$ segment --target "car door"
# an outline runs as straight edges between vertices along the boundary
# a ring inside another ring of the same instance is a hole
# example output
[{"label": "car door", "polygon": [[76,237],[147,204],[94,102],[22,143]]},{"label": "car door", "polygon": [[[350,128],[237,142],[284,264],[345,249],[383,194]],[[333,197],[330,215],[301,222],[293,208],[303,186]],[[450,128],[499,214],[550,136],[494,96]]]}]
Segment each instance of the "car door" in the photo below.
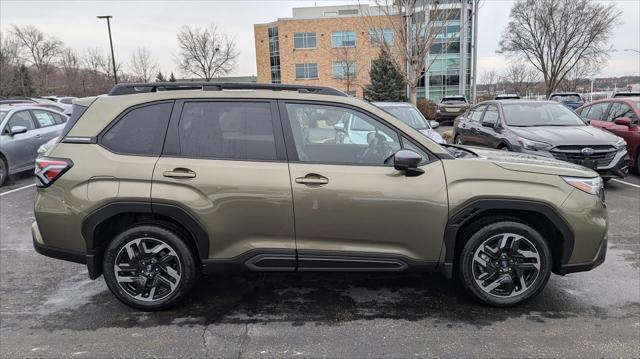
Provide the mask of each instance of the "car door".
[{"label": "car door", "polygon": [[472,110],[469,117],[469,121],[468,121],[460,126],[464,131],[463,141],[465,145],[473,145],[475,146],[482,145],[482,142],[480,138],[480,129],[481,125],[480,121],[487,106],[488,105],[484,104],[483,105],[479,105]]},{"label": "car door", "polygon": [[[633,109],[627,104],[623,102],[616,102],[618,101],[612,103],[607,114],[605,129],[623,138],[628,143],[632,143],[635,141],[631,138],[638,135],[639,130],[637,124],[638,118]],[[630,126],[616,124],[615,120],[622,117],[626,117],[636,122],[636,126],[628,127]]]},{"label": "car door", "polygon": [[[426,152],[422,152],[424,174],[416,177],[407,177],[386,161],[401,147],[422,151],[416,144],[372,115],[350,106],[326,103],[282,101],[279,105],[285,131],[295,215],[295,228],[299,270],[401,270],[413,261],[434,266],[439,257],[447,214],[446,184],[441,163],[436,157]],[[367,144],[337,143],[313,141],[309,131],[319,128],[330,129],[346,113],[371,126]]]},{"label": "car door", "polygon": [[481,146],[495,148],[499,145],[500,141],[499,135],[496,131],[496,126],[499,122],[500,118],[498,108],[495,104],[488,105],[480,122],[480,126],[478,126],[478,136],[477,134],[478,144]]},{"label": "car door", "polygon": [[[13,113],[10,118],[6,121],[6,125],[2,131],[2,136],[5,136],[4,143],[4,151],[7,158],[10,172],[15,171],[23,170],[32,165],[37,154],[37,149],[40,145],[40,140],[35,132],[36,126],[29,111],[27,110],[21,110]],[[27,132],[24,133],[11,135],[11,127],[20,126],[27,128]]]},{"label": "car door", "polygon": [[213,261],[236,261],[265,270],[295,270],[295,249],[292,196],[281,125],[278,118],[277,103],[267,100],[192,100],[176,101],[163,152],[155,167],[153,174],[152,199],[154,208],[167,205],[176,206],[185,210],[201,224],[208,234],[209,241],[206,259]]},{"label": "car door", "polygon": [[581,116],[585,119],[588,120],[590,125],[601,128],[605,128],[609,125],[606,120],[606,116],[607,110],[610,104],[609,102],[600,102],[592,105],[588,108],[588,112],[585,112],[586,109],[581,112]]}]

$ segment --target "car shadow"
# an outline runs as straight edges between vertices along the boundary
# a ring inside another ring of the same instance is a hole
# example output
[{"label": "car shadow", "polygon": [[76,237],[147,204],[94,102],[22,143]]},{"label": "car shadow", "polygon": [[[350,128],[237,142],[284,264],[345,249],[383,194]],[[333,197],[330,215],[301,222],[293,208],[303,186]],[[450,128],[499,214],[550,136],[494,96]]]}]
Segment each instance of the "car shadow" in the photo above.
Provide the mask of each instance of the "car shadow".
[{"label": "car shadow", "polygon": [[213,275],[202,278],[188,298],[172,309],[159,312],[143,312],[130,308],[119,302],[106,290],[94,295],[87,303],[77,307],[43,315],[36,328],[51,330],[61,329],[84,330],[95,330],[106,327],[118,327],[125,328],[170,325],[188,326],[201,325],[285,322],[294,325],[338,325],[342,322],[359,320],[392,319],[411,321],[429,320],[430,325],[448,327],[471,325],[481,328],[499,321],[517,318],[540,322],[552,319],[575,317],[583,314],[604,318],[604,311],[567,293],[560,284],[554,285],[553,277],[546,289],[537,297],[521,306],[510,308],[494,308],[479,304],[472,300],[456,282],[435,274],[410,273],[404,274],[334,273],[245,273],[229,275]]}]

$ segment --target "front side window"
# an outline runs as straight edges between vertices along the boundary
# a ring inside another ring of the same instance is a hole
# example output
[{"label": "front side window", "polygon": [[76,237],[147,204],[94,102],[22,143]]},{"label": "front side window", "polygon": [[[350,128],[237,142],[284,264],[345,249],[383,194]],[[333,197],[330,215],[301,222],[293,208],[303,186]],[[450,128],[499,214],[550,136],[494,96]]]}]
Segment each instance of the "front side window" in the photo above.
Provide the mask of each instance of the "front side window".
[{"label": "front side window", "polygon": [[301,32],[299,33],[294,33],[294,49],[303,49],[316,48],[316,32]]},{"label": "front side window", "polygon": [[595,104],[590,107],[588,112],[586,114],[583,110],[582,114],[583,116],[584,117],[590,120],[601,120],[605,111],[606,111],[607,107],[610,103],[602,102],[604,103],[599,103]]},{"label": "front side window", "polygon": [[380,47],[385,42],[388,46],[393,44],[394,33],[392,29],[377,29],[375,30],[370,30],[370,39],[372,47]]},{"label": "front side window", "polygon": [[36,120],[41,128],[43,127],[47,127],[52,126],[56,124],[56,121],[54,117],[54,114],[48,111],[40,110],[32,110],[32,112]]},{"label": "front side window", "polygon": [[356,61],[334,61],[332,65],[332,73],[334,78],[338,78],[351,77],[355,76],[356,72]]},{"label": "front side window", "polygon": [[339,47],[355,47],[355,31],[348,31],[337,31],[332,33],[332,47],[336,48]]},{"label": "front side window", "polygon": [[616,102],[611,105],[607,119],[607,121],[612,122],[617,118],[626,117],[632,119],[636,118],[635,112],[631,108],[631,107],[626,104],[622,103],[618,103]]},{"label": "front side window", "polygon": [[305,162],[335,164],[386,165],[386,161],[402,146],[395,131],[367,115],[347,108],[326,105],[304,104],[287,104],[286,108],[299,160]]},{"label": "front side window", "polygon": [[317,63],[307,63],[303,64],[295,64],[295,73],[296,79],[314,79],[318,78],[318,74]]},{"label": "front side window", "polygon": [[482,119],[482,123],[494,125],[498,122],[499,115],[497,106],[493,105],[489,105],[486,110]]},{"label": "front side window", "polygon": [[35,125],[31,118],[31,116],[28,111],[20,111],[13,114],[10,118],[4,130],[5,133],[10,133],[12,128],[16,126],[21,126],[27,128],[28,131],[34,129]]},{"label": "front side window", "polygon": [[179,147],[181,156],[200,158],[235,159],[250,160],[276,160],[276,149],[270,104],[265,102],[212,102],[188,102],[184,105],[178,128]]},{"label": "front side window", "polygon": [[174,102],[168,102],[149,105],[132,109],[126,113],[112,126],[102,136],[100,140],[101,145],[115,153],[137,155],[157,156],[161,153],[166,131]]},{"label": "front side window", "polygon": [[481,118],[486,105],[481,105],[472,109],[469,116],[472,121],[480,121]]}]

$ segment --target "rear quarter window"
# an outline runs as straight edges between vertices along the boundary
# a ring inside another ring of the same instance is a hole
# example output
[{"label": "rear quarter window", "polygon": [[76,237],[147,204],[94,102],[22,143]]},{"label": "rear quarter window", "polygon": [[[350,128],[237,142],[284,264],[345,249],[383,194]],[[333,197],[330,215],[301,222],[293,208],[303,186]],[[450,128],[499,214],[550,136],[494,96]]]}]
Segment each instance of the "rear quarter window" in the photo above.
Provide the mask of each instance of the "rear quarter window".
[{"label": "rear quarter window", "polygon": [[173,102],[166,102],[146,105],[132,109],[127,112],[123,115],[101,135],[99,142],[102,146],[113,152],[121,154],[156,156],[160,155],[173,105]]}]

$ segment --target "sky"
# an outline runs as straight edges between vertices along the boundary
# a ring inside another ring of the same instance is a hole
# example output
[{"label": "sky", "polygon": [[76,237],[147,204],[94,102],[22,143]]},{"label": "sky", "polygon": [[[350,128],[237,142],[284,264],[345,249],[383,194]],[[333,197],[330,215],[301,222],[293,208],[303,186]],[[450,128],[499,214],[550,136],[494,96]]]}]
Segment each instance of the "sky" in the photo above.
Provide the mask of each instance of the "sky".
[{"label": "sky", "polygon": [[[358,1],[204,1],[20,1],[1,0],[0,5],[0,35],[6,31],[11,24],[21,25],[32,24],[41,30],[62,40],[66,46],[80,50],[97,47],[107,54],[109,50],[108,35],[105,21],[96,19],[96,15],[113,15],[111,24],[116,62],[128,62],[136,47],[147,47],[160,65],[161,71],[168,73],[174,71],[177,78],[181,77],[176,69],[175,60],[178,50],[176,35],[182,25],[206,26],[213,23],[221,30],[234,37],[240,54],[236,68],[231,75],[239,76],[256,75],[253,24],[271,22],[279,18],[292,16],[292,7],[340,5],[358,3]],[[640,75],[640,54],[621,50],[628,48],[640,50],[640,0],[620,0],[613,1],[622,12],[622,25],[616,29],[612,41],[613,47],[621,51],[612,52],[608,65],[597,75],[601,77],[635,75]],[[496,52],[501,34],[508,22],[512,0],[485,0],[479,12],[478,33],[478,76],[489,70],[503,71],[507,60]]]}]

